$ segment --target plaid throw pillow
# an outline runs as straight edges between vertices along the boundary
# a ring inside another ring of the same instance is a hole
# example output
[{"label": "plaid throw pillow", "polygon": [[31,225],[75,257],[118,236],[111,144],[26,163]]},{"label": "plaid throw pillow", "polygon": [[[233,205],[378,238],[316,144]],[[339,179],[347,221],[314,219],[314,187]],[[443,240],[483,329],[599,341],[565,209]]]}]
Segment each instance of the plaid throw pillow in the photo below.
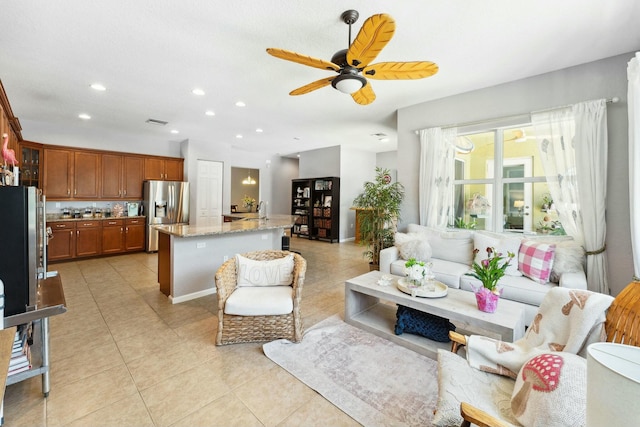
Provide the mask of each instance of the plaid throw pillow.
[{"label": "plaid throw pillow", "polygon": [[520,247],[518,257],[518,268],[523,274],[536,282],[543,284],[547,283],[551,273],[555,250],[555,244],[551,244],[532,241],[523,241]]}]

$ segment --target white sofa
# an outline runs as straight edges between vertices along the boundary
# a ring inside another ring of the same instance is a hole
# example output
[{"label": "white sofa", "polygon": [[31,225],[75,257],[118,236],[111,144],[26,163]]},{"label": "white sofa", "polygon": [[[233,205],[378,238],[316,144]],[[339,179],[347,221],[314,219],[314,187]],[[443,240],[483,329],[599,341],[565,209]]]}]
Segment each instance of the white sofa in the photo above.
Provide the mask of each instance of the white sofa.
[{"label": "white sofa", "polygon": [[[568,236],[525,236],[512,233],[495,233],[484,231],[460,230],[441,230],[414,224],[408,224],[407,233],[396,233],[395,246],[382,250],[380,254],[380,271],[384,273],[405,276],[404,266],[406,259],[413,257],[420,260],[431,261],[436,279],[452,288],[457,288],[472,292],[474,287],[481,286],[481,282],[475,278],[465,274],[470,272],[474,260],[473,249],[479,249],[476,261],[486,258],[486,247],[492,247],[506,256],[507,250],[516,254],[505,274],[498,283],[503,289],[502,298],[522,303],[525,309],[526,325],[530,325],[544,296],[552,287],[559,286],[577,289],[588,289],[584,269],[584,250]],[[530,245],[531,241],[554,244],[554,251],[551,277],[547,283],[539,283],[519,271],[518,254],[523,241]]]}]

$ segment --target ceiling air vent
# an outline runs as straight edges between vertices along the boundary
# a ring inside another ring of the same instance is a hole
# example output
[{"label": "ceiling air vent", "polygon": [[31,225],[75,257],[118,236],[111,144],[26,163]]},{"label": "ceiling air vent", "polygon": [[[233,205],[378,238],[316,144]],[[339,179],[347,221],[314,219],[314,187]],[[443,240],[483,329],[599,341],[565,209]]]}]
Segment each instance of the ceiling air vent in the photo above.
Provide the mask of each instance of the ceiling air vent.
[{"label": "ceiling air vent", "polygon": [[146,123],[162,126],[164,126],[168,124],[168,122],[166,121],[164,121],[150,118],[146,120]]}]

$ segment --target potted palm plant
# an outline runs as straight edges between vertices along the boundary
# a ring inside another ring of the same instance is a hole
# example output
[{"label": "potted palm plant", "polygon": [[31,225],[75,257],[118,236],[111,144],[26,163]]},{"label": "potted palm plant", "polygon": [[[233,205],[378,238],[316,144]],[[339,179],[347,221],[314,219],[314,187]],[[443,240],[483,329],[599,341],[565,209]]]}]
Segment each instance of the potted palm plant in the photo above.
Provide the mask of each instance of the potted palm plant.
[{"label": "potted palm plant", "polygon": [[363,255],[369,259],[371,270],[377,270],[379,266],[379,251],[393,244],[396,224],[400,217],[400,206],[404,197],[404,186],[398,182],[391,182],[390,170],[376,167],[375,181],[364,182],[364,191],[354,199],[353,205],[360,210],[360,222],[361,244],[368,246]]}]

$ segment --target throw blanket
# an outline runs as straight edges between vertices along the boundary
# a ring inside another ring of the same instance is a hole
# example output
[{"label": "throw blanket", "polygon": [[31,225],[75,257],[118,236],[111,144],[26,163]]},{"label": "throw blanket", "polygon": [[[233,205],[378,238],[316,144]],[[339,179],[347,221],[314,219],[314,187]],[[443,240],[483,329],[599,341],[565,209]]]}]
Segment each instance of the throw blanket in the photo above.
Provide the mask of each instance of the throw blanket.
[{"label": "throw blanket", "polygon": [[508,343],[477,335],[469,336],[467,342],[467,360],[472,367],[484,371],[516,378],[521,367],[534,356],[551,351],[561,351],[577,354],[594,338],[598,341],[602,341],[606,311],[613,300],[611,296],[584,290],[579,290],[557,287],[550,290],[544,298],[534,319],[524,337],[513,343]]}]

